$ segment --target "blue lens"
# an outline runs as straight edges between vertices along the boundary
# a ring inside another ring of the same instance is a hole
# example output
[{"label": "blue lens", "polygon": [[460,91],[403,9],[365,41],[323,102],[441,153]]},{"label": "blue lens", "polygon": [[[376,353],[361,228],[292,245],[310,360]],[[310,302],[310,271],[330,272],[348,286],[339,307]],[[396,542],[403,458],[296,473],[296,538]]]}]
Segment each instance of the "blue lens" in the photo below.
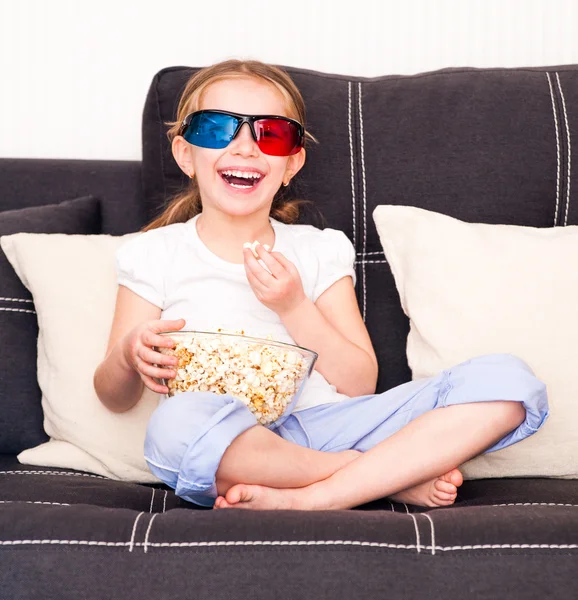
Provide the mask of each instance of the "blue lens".
[{"label": "blue lens", "polygon": [[230,115],[215,113],[202,113],[194,116],[183,135],[184,138],[191,144],[205,148],[218,149],[225,148],[232,140],[236,129],[238,125],[238,119]]}]

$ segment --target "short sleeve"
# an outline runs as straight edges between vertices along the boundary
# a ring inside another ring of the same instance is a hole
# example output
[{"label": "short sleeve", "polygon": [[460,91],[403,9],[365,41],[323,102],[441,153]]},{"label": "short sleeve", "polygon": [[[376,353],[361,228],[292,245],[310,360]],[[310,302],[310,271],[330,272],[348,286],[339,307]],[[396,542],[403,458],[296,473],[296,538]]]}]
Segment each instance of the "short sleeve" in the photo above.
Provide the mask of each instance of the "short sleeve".
[{"label": "short sleeve", "polygon": [[165,300],[163,270],[162,268],[164,251],[164,239],[158,234],[158,230],[152,230],[148,232],[142,233],[123,244],[116,252],[116,259],[117,281],[119,285],[125,286],[141,297],[163,310]]},{"label": "short sleeve", "polygon": [[346,276],[351,276],[354,286],[356,282],[355,267],[355,250],[349,238],[341,231],[328,228],[320,231],[311,250],[318,256],[318,277],[313,289],[312,299],[315,303],[323,292],[336,282]]}]

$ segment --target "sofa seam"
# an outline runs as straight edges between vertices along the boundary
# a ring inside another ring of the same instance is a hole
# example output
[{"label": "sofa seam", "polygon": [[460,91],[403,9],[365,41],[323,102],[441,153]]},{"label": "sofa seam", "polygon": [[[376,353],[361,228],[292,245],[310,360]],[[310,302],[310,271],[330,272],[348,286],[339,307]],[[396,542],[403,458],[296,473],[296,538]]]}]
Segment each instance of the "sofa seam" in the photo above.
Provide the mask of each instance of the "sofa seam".
[{"label": "sofa seam", "polygon": [[[362,83],[358,81],[358,101],[359,123],[359,131],[360,153],[362,181],[362,200],[363,234],[362,251],[364,255],[367,250],[367,196],[366,181],[365,158],[365,151],[363,121]],[[362,282],[363,296],[362,313],[363,321],[366,322],[367,304],[366,266],[366,262],[362,262]]]},{"label": "sofa seam", "polygon": [[[290,74],[295,73],[333,80],[337,82],[352,80],[357,83],[380,83],[383,81],[394,81],[432,77],[448,76],[459,74],[478,74],[491,73],[518,72],[540,74],[553,69],[578,74],[578,65],[545,65],[538,67],[509,67],[487,68],[461,68],[451,71],[417,73],[413,74],[398,74],[384,75],[373,77],[366,77],[325,73],[312,70],[295,67],[283,66],[282,68]],[[200,67],[180,65],[182,66],[169,67],[162,69],[158,74],[174,73],[184,70],[188,71],[199,70]]]},{"label": "sofa seam", "polygon": [[69,472],[47,471],[39,471],[33,470],[29,471],[23,470],[18,470],[16,471],[0,471],[0,475],[7,474],[11,475],[15,474],[38,475],[51,475],[74,476],[79,476],[97,478],[107,480],[111,480],[110,478],[98,475],[93,474],[81,473]]},{"label": "sofa seam", "polygon": [[349,140],[350,162],[351,189],[352,199],[352,222],[353,244],[357,253],[356,211],[355,182],[355,175],[354,154],[353,143],[352,120],[352,81],[348,81],[348,130]]},{"label": "sofa seam", "polygon": [[421,544],[419,528],[416,517],[410,512],[408,507],[406,503],[402,503],[405,508],[407,514],[412,518],[414,526],[416,537],[416,548],[417,554],[420,554],[422,545]]},{"label": "sofa seam", "polygon": [[566,130],[567,154],[567,164],[566,175],[567,179],[566,194],[566,206],[563,225],[567,227],[570,199],[571,177],[571,137],[566,107],[565,97],[562,88],[558,72],[556,72],[556,77],[560,94]]},{"label": "sofa seam", "polygon": [[560,173],[561,169],[560,152],[559,127],[555,101],[555,97],[553,88],[550,77],[550,74],[547,70],[546,74],[550,91],[555,128],[556,140],[557,171],[556,178],[556,199],[554,221],[554,227],[557,226],[558,222],[560,198]]},{"label": "sofa seam", "polygon": [[[416,544],[394,544],[383,542],[372,542],[356,540],[260,540],[253,541],[247,540],[203,542],[150,542],[146,541],[147,548],[186,547],[255,546],[311,546],[347,546],[398,549],[411,550],[416,549]],[[129,546],[129,551],[133,551],[135,547],[144,547],[145,542],[134,542],[134,535],[129,542],[108,542],[93,540],[34,539],[6,540],[0,540],[0,546],[31,545],[78,545],[101,546]],[[432,549],[444,552],[455,551],[498,549],[578,549],[578,544],[561,544],[515,543],[513,544],[479,544],[444,546],[437,545]],[[428,544],[419,547],[431,551],[432,546]],[[139,518],[144,513],[140,513],[135,522],[135,527]]]}]

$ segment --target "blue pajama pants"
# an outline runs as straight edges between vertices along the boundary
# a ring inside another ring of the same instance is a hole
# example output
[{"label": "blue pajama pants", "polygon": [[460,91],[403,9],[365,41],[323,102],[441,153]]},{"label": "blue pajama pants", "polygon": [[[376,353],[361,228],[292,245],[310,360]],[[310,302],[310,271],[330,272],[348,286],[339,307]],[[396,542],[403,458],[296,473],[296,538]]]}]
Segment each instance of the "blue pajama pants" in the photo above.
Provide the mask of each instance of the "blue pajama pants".
[{"label": "blue pajama pants", "polygon": [[[549,414],[546,387],[523,361],[511,354],[492,354],[472,359],[430,377],[412,381],[379,394],[367,395],[294,412],[277,428],[274,423],[269,428],[282,438],[312,449],[334,452],[350,449],[366,451],[398,431],[405,425],[427,411],[452,405],[491,401],[515,401],[523,403],[526,410],[526,420],[485,452],[491,452],[511,445],[535,433],[543,424]],[[243,402],[229,395],[197,392],[185,392],[166,400],[155,410],[148,424],[145,442],[145,458],[152,473],[175,490],[176,494],[184,499],[203,506],[212,506],[217,495],[215,475],[224,452],[236,437],[258,423]]]}]

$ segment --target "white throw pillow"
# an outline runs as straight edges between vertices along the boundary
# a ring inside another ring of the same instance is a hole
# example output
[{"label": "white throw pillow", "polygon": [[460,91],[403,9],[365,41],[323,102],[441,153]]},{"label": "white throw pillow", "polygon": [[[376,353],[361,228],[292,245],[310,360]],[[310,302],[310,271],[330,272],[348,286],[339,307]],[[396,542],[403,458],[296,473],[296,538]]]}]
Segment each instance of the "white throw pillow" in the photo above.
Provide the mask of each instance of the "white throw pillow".
[{"label": "white throw pillow", "polygon": [[115,479],[144,482],[158,482],[150,472],[143,457],[143,447],[147,421],[158,403],[159,396],[146,388],[140,403],[122,415],[111,412],[97,398],[93,385],[94,371],[105,355],[113,316],[117,289],[115,263],[115,253],[118,247],[139,233],[122,236],[94,235],[35,234],[20,233],[0,238],[1,246],[23,283],[32,294],[38,317],[38,381],[41,389],[45,431],[52,438],[44,444],[20,453],[17,458],[25,464],[71,468],[99,474]]},{"label": "white throw pillow", "polygon": [[544,228],[466,223],[441,214],[413,207],[383,205],[376,208],[373,215],[385,254],[394,276],[404,312],[410,318],[410,331],[407,343],[407,355],[414,379],[428,376],[473,357],[489,353],[511,353],[523,359],[547,386],[551,416],[538,432],[513,446],[474,458],[463,466],[465,477],[470,479],[487,477],[536,476],[578,478],[578,436],[575,431],[578,418],[578,378],[576,370],[578,359],[578,226]]}]

